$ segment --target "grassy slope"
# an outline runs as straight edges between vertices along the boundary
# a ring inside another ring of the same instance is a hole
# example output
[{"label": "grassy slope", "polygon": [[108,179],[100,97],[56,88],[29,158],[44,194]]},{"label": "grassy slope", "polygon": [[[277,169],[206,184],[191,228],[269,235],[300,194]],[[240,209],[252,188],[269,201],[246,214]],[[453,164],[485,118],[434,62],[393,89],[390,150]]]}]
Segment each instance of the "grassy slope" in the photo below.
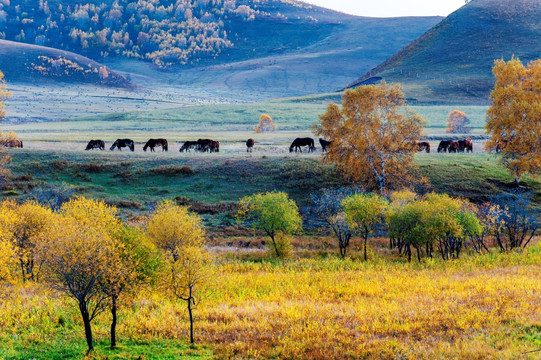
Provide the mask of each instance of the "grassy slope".
[{"label": "grassy slope", "polygon": [[486,102],[493,83],[491,71],[494,60],[502,58],[509,60],[513,54],[526,62],[537,58],[541,48],[541,43],[535,40],[541,36],[541,29],[538,25],[541,14],[541,5],[535,0],[502,1],[496,0],[473,0],[427,32],[423,36],[406,47],[359,80],[372,76],[381,76],[389,82],[401,82],[404,86],[408,97],[425,102],[436,101],[447,102]]},{"label": "grassy slope", "polygon": [[[180,156],[178,152],[165,155],[159,154],[102,152],[98,153],[31,150],[10,151],[13,158],[12,169],[13,173],[12,190],[4,191],[4,196],[28,197],[34,187],[47,183],[55,185],[66,183],[75,187],[77,193],[104,200],[117,205],[125,215],[136,215],[164,198],[177,198],[180,202],[192,205],[194,209],[205,215],[211,227],[233,224],[233,203],[243,196],[258,192],[277,190],[287,192],[302,208],[310,204],[309,196],[323,188],[350,186],[337,176],[332,166],[320,164],[319,155],[285,156],[250,156],[242,153],[209,155],[191,154]],[[423,174],[429,178],[434,190],[468,198],[477,203],[488,201],[491,196],[507,190],[506,184],[513,180],[498,164],[496,157],[482,154],[466,155],[419,154],[418,163]],[[535,195],[534,199],[537,204],[541,203],[541,183],[526,177],[525,182]]]},{"label": "grassy slope", "polygon": [[[0,40],[0,70],[5,74],[5,78],[8,84],[12,82],[35,83],[46,82],[50,81],[57,82],[89,83],[91,84],[129,88],[133,87],[127,80],[117,73],[109,69],[109,77],[106,79],[101,79],[97,71],[103,65],[86,57],[70,52],[47,47],[21,43],[4,40]],[[67,74],[60,71],[55,72],[54,76],[43,74],[38,71],[32,70],[34,65],[42,67],[43,63],[38,57],[43,56],[56,60],[60,58],[68,60],[82,68],[85,71],[91,71],[89,75],[81,75],[81,72]]]}]

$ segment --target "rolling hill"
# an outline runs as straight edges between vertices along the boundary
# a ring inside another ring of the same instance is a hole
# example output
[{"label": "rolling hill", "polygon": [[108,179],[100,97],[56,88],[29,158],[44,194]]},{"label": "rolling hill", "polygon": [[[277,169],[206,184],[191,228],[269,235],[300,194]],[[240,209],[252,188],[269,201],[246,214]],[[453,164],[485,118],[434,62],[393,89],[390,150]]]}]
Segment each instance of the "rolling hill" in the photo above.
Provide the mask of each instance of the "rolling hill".
[{"label": "rolling hill", "polygon": [[121,75],[102,64],[83,56],[62,50],[4,40],[0,40],[0,69],[5,73],[5,78],[8,83],[23,82],[40,83],[53,81],[96,84],[106,86],[131,89],[133,85]]},{"label": "rolling hill", "polygon": [[[60,0],[13,0],[0,2],[0,33],[8,40],[47,46],[81,54],[97,60],[109,57],[133,58],[148,61],[161,68],[238,61],[270,56],[305,48],[343,29],[345,22],[367,23],[365,27],[369,28],[378,23],[386,24],[387,20],[363,19],[317,7],[295,0],[194,0],[90,0],[82,1]],[[405,38],[410,41],[408,34],[419,31],[426,31],[427,19],[413,20],[402,23],[402,29],[406,29],[404,37],[397,31],[393,32],[399,39],[388,37],[385,32],[378,33],[371,39],[375,42],[390,41],[389,47]],[[436,22],[439,18],[430,18],[428,28]],[[363,37],[370,34],[359,32],[359,37]]]},{"label": "rolling hill", "polygon": [[491,71],[495,58],[509,60],[513,55],[525,62],[539,58],[541,51],[541,3],[536,0],[474,0],[450,15],[419,38],[348,86],[354,87],[373,77],[381,77],[388,82],[401,82],[408,98],[422,102],[487,103],[494,81]]}]

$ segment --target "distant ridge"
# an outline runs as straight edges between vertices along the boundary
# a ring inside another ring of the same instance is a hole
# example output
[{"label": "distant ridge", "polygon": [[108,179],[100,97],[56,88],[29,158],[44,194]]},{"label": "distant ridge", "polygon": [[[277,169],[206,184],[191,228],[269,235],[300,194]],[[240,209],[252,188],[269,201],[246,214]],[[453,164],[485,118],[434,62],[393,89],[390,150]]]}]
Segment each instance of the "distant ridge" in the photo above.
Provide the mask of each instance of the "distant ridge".
[{"label": "distant ridge", "polygon": [[495,59],[510,59],[513,55],[527,62],[541,57],[541,2],[537,0],[474,0],[453,13],[416,40],[352,83],[347,87],[354,87],[373,77],[382,77],[385,81],[403,83],[407,98],[424,102],[487,102],[494,81],[491,71]]},{"label": "distant ridge", "polygon": [[20,82],[24,83],[53,82],[86,83],[111,87],[132,88],[133,86],[127,79],[103,65],[86,57],[65,51],[41,46],[26,44],[4,40],[0,40],[0,69],[5,75],[6,82]]}]

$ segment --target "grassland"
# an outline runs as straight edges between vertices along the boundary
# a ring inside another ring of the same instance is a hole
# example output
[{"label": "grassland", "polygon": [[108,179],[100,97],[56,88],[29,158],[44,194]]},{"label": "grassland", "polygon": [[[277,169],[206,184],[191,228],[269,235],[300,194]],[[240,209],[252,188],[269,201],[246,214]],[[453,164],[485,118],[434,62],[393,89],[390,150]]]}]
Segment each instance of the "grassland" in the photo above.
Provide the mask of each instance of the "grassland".
[{"label": "grassland", "polygon": [[[467,256],[455,261],[427,260],[409,264],[385,254],[385,241],[373,241],[370,261],[361,262],[354,244],[353,259],[343,261],[330,254],[332,250],[322,250],[327,239],[314,238],[309,241],[313,250],[307,258],[297,253],[291,261],[262,260],[252,254],[243,260],[233,251],[217,256],[214,292],[196,310],[196,340],[200,345],[194,348],[185,347],[188,325],[184,304],[167,300],[160,291],[146,290],[135,298],[123,303],[119,321],[120,350],[106,351],[108,320],[106,312],[96,319],[94,328],[99,350],[90,358],[164,359],[182,358],[291,359],[334,359],[338,358],[409,359],[537,359],[538,353],[525,353],[541,348],[541,332],[539,310],[541,303],[541,248],[538,244],[525,251],[508,254],[493,253],[481,256]],[[73,301],[35,284],[12,289],[12,298],[0,299],[0,357],[4,359],[38,359],[83,358],[84,344],[80,320]]]},{"label": "grassland", "polygon": [[[353,238],[349,260],[338,259],[335,241],[314,227],[307,211],[310,195],[326,188],[352,186],[337,175],[335,167],[321,163],[320,154],[290,154],[286,147],[294,136],[310,135],[309,127],[335,93],[322,98],[314,97],[248,105],[222,105],[164,110],[158,113],[131,113],[58,122],[17,124],[13,126],[25,142],[25,149],[8,149],[13,161],[10,166],[12,174],[2,191],[2,198],[31,199],[41,187],[68,185],[78,194],[107,201],[119,208],[122,218],[139,225],[160,199],[171,198],[203,216],[208,232],[207,247],[215,255],[216,268],[212,294],[196,309],[196,347],[186,345],[188,323],[184,305],[164,297],[161,289],[149,288],[122,303],[118,331],[120,349],[108,351],[108,313],[98,316],[93,327],[98,348],[92,359],[334,359],[338,358],[403,359],[536,359],[541,343],[541,281],[541,243],[537,241],[527,249],[503,255],[495,250],[480,256],[466,250],[460,260],[425,259],[411,263],[388,249],[388,239],[371,239],[368,263],[361,260],[361,240]],[[29,284],[8,289],[8,297],[0,297],[0,359],[43,359],[84,358],[85,346],[80,315],[72,300],[41,285]],[[430,180],[433,190],[465,197],[479,204],[506,190],[512,178],[498,163],[498,157],[483,152],[481,140],[474,143],[475,154],[418,154],[416,160],[422,174]],[[274,260],[265,252],[265,237],[237,226],[234,217],[238,198],[271,189],[285,191],[297,202],[306,221],[305,235],[293,238],[294,253],[290,260]],[[137,140],[136,152],[83,151],[87,139],[102,137],[108,142],[124,135]],[[201,137],[219,138],[223,146],[218,154],[179,153],[176,141]],[[427,136],[442,136],[446,116],[453,106],[414,107],[429,120]],[[251,132],[261,111],[271,113],[280,127],[275,134],[256,135]],[[170,138],[171,152],[142,153],[140,143],[152,135]],[[481,134],[486,107],[460,107],[471,117],[474,134]],[[524,178],[537,206],[541,205],[541,181]],[[245,138],[256,137],[254,154],[245,153]]]},{"label": "grassland", "polygon": [[[318,123],[319,115],[325,113],[328,102],[340,102],[340,93],[331,93],[321,96],[294,98],[248,104],[225,104],[190,106],[142,111],[119,112],[102,115],[95,115],[54,122],[39,122],[9,123],[5,126],[17,132],[23,140],[64,141],[87,141],[91,138],[101,138],[107,141],[113,141],[119,137],[131,137],[138,141],[145,141],[150,137],[164,137],[175,141],[189,138],[210,137],[221,141],[238,140],[255,137],[256,141],[286,143],[299,135],[310,136],[311,124]],[[459,109],[465,112],[471,120],[472,135],[483,135],[487,106],[471,106],[440,105],[438,106],[411,106],[411,108],[427,120],[425,134],[433,136],[444,135],[448,115],[452,110]],[[253,131],[262,113],[270,114],[279,128],[276,134],[254,136]]]},{"label": "grassland", "polygon": [[[79,194],[104,200],[119,207],[123,215],[129,217],[136,216],[153,207],[155,203],[165,198],[173,198],[203,215],[211,227],[225,227],[234,225],[233,215],[236,201],[243,196],[258,192],[278,190],[287,192],[303,209],[309,205],[309,195],[325,188],[352,186],[337,175],[334,166],[321,164],[320,154],[291,154],[287,152],[287,146],[257,145],[255,154],[246,154],[243,143],[229,143],[219,154],[181,153],[175,150],[168,153],[118,152],[89,152],[62,149],[66,144],[48,145],[51,149],[14,149],[10,151],[13,161],[11,165],[12,178],[5,188],[2,196],[23,199],[34,196],[37,189],[46,185],[59,186],[67,183]],[[472,154],[422,154],[417,155],[417,162],[423,175],[430,180],[433,190],[467,198],[477,203],[488,201],[490,197],[507,190],[512,178],[498,163],[497,156],[480,153]],[[541,182],[527,177],[523,180],[531,191],[536,205],[541,203]]]}]

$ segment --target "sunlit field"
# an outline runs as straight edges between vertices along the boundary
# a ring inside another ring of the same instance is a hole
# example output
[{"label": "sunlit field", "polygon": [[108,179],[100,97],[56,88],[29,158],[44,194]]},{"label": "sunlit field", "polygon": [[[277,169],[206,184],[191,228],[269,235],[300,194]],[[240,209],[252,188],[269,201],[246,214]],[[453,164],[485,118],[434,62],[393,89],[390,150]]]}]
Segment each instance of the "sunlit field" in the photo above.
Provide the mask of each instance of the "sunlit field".
[{"label": "sunlit field", "polygon": [[[385,253],[383,240],[373,245],[374,250],[368,263],[356,258],[344,261],[338,259],[331,249],[320,254],[312,253],[309,259],[296,255],[291,261],[263,260],[256,254],[241,254],[234,250],[217,256],[217,274],[213,281],[214,291],[196,310],[196,337],[198,345],[194,349],[186,346],[188,324],[184,304],[168,301],[156,290],[143,291],[137,298],[122,304],[119,323],[120,350],[106,351],[108,315],[102,314],[94,325],[98,347],[94,358],[174,359],[180,356],[228,358],[327,359],[348,358],[402,359],[537,359],[539,354],[526,352],[541,348],[540,312],[541,298],[541,249],[538,244],[525,251],[504,255],[496,253],[453,261],[430,260],[409,264]],[[84,344],[80,317],[73,301],[39,286],[13,288],[9,296],[0,299],[0,357],[45,359],[60,358],[83,358]],[[321,239],[311,239],[313,247],[321,247]]]}]

